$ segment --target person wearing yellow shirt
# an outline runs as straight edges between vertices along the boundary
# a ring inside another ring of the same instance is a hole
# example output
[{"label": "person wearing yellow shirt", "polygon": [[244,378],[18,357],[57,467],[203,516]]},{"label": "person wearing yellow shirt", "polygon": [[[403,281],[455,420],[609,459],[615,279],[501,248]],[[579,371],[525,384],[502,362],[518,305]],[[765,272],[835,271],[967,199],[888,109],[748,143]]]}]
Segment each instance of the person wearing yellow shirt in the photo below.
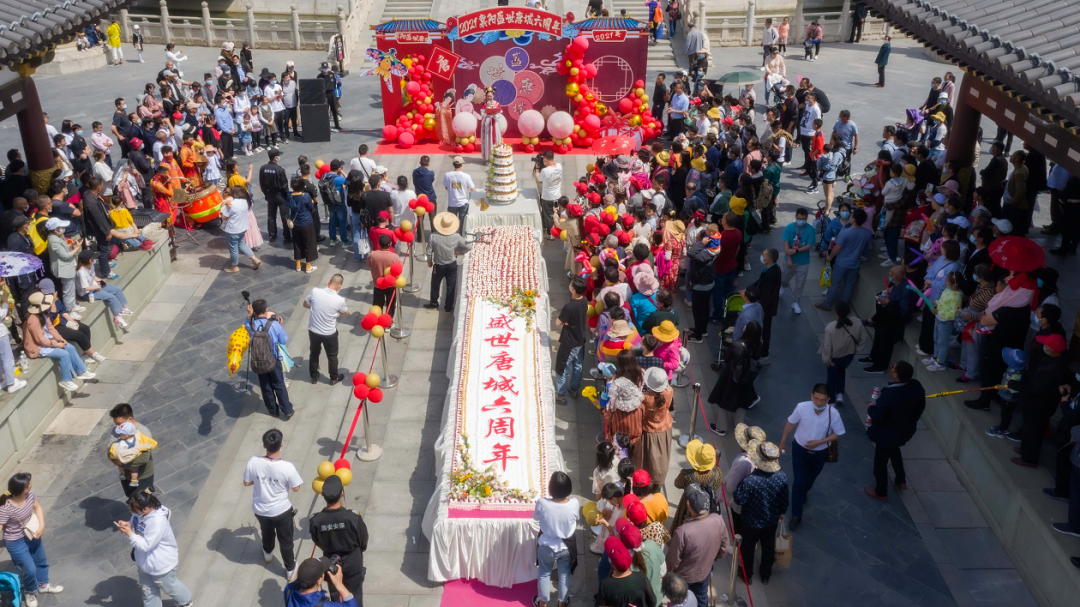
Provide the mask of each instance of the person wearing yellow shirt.
[{"label": "person wearing yellow shirt", "polygon": [[648,516],[648,521],[664,523],[669,515],[669,506],[666,498],[657,485],[653,483],[648,471],[640,469],[632,475],[633,492],[639,499],[640,503],[645,506]]},{"label": "person wearing yellow shirt", "polygon": [[113,22],[107,28],[106,33],[108,40],[108,45],[113,66],[118,66],[123,63],[123,55],[121,45],[121,30],[118,22]]},{"label": "person wearing yellow shirt", "polygon": [[129,211],[124,205],[120,197],[116,196],[111,201],[110,217],[115,225],[115,230],[121,234],[120,242],[129,247],[144,250],[150,250],[156,243],[146,238],[137,227]]}]

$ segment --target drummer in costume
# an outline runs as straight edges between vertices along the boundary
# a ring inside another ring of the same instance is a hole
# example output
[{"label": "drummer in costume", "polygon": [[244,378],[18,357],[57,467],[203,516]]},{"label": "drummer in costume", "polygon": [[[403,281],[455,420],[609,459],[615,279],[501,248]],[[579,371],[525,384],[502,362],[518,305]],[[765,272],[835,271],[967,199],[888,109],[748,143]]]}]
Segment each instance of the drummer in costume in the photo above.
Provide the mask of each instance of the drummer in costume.
[{"label": "drummer in costume", "polygon": [[502,143],[499,117],[502,113],[501,105],[494,100],[494,88],[488,87],[485,91],[485,96],[481,126],[481,149],[483,160],[489,161],[495,148]]},{"label": "drummer in costume", "polygon": [[[311,516],[309,530],[313,543],[322,550],[324,557],[336,556],[340,558],[343,571],[343,585],[355,596],[358,606],[363,607],[362,588],[366,570],[363,565],[363,552],[367,550],[368,538],[367,527],[358,511],[345,509],[343,503],[343,487],[339,477],[334,475],[327,478],[323,484],[322,495],[327,505],[321,512]],[[339,600],[336,589],[330,591],[332,600]]]},{"label": "drummer in costume", "polygon": [[170,225],[175,224],[176,216],[176,208],[172,201],[174,188],[180,188],[181,184],[179,178],[172,175],[168,166],[162,164],[157,167],[156,172],[151,181],[151,188],[153,193],[155,205],[155,209],[170,216]]},{"label": "drummer in costume", "polygon": [[444,94],[441,102],[436,102],[434,114],[436,126],[435,131],[436,136],[440,143],[453,146],[456,142],[452,124],[454,114],[453,112],[455,101],[456,91],[453,89],[448,89]]},{"label": "drummer in costume", "polygon": [[185,132],[183,136],[183,144],[180,150],[180,165],[183,175],[193,186],[197,187],[202,184],[198,162],[199,153],[194,146],[195,140],[193,135],[189,132]]}]

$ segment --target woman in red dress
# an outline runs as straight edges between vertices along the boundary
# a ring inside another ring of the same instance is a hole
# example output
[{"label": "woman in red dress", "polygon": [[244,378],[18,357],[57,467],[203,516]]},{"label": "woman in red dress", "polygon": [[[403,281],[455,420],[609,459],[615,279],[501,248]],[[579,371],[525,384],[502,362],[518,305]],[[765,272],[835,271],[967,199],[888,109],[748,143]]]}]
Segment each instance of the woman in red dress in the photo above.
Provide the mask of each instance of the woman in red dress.
[{"label": "woman in red dress", "polygon": [[434,118],[436,123],[435,134],[439,142],[443,144],[452,146],[456,143],[455,136],[452,126],[456,92],[454,89],[448,89],[444,94],[441,102],[435,104]]},{"label": "woman in red dress", "polygon": [[495,148],[502,142],[499,118],[502,113],[501,105],[494,100],[494,90],[489,86],[485,92],[485,98],[481,128],[481,151],[484,161],[489,161]]}]

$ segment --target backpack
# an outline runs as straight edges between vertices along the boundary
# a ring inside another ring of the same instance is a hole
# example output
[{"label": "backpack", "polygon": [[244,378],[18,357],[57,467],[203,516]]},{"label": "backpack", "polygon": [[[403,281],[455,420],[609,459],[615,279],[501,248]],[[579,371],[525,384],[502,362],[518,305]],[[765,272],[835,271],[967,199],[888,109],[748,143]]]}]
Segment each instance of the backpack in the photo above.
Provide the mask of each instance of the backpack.
[{"label": "backpack", "polygon": [[277,361],[269,334],[269,326],[275,319],[268,319],[262,330],[256,330],[251,337],[249,348],[249,362],[252,370],[259,374],[267,373],[273,370]]},{"label": "backpack", "polygon": [[17,573],[5,571],[0,573],[0,607],[21,607],[24,605],[21,587],[21,578]]},{"label": "backpack", "polygon": [[759,210],[763,210],[769,207],[773,197],[774,189],[771,183],[767,180],[763,180],[756,198],[754,204],[755,209]]},{"label": "backpack", "polygon": [[336,206],[342,203],[342,194],[340,188],[337,187],[334,182],[338,174],[331,172],[326,174],[319,180],[318,187],[323,202],[328,206]]}]

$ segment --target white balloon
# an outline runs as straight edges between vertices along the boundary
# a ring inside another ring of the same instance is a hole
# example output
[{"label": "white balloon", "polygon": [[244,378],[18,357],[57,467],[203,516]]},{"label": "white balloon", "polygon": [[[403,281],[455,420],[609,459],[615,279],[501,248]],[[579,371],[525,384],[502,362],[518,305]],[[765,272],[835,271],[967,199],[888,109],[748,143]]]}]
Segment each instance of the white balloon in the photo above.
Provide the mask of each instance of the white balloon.
[{"label": "white balloon", "polygon": [[574,125],[573,118],[570,114],[564,111],[557,111],[548,118],[547,125],[547,129],[550,135],[555,138],[560,139],[567,137],[573,132]]},{"label": "white balloon", "polygon": [[545,121],[543,115],[537,110],[531,109],[523,112],[518,119],[518,128],[522,135],[526,137],[537,137],[544,131]]},{"label": "white balloon", "polygon": [[505,134],[508,127],[508,123],[506,117],[501,113],[497,114],[497,118],[500,130],[500,134]]},{"label": "white balloon", "polygon": [[456,136],[461,137],[465,137],[474,136],[476,133],[478,122],[475,116],[469,113],[460,113],[452,119],[452,128]]}]

